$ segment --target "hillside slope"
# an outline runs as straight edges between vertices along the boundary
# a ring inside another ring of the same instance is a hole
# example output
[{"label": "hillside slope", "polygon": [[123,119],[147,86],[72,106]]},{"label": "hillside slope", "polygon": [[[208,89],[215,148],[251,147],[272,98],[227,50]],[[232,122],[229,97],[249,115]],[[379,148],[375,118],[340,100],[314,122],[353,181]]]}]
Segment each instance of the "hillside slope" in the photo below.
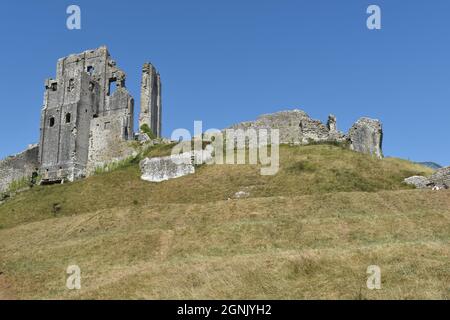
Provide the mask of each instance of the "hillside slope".
[{"label": "hillside slope", "polygon": [[[404,178],[416,174],[426,175],[432,173],[430,169],[398,159],[379,160],[334,146],[319,145],[300,147],[281,147],[281,171],[275,176],[261,177],[257,166],[201,166],[196,174],[158,184],[140,181],[138,165],[132,163],[119,169],[70,184],[39,187],[21,194],[0,206],[0,283],[8,283],[8,295],[20,298],[130,298],[135,299],[176,298],[350,298],[449,298],[450,257],[450,192],[413,190],[401,183]],[[82,271],[82,290],[69,292],[65,286],[67,265],[79,265]],[[366,287],[366,268],[374,263],[382,269],[382,291],[369,291]],[[234,194],[239,191],[250,193],[247,199],[234,199]],[[158,147],[149,154],[158,155],[168,151]]]}]

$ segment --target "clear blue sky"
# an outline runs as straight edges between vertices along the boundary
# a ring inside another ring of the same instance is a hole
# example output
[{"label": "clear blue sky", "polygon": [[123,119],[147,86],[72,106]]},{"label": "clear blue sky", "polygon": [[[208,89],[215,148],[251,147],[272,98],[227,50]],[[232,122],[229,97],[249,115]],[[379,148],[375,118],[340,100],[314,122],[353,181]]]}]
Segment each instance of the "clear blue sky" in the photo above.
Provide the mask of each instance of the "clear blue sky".
[{"label": "clear blue sky", "polygon": [[[430,160],[450,166],[449,130],[450,108],[450,26],[448,20],[450,1],[370,0],[253,0],[111,1],[17,1],[1,2],[0,19],[1,48],[0,53],[1,78],[0,157],[20,151],[28,144],[38,141],[40,112],[42,105],[45,78],[55,77],[56,60],[60,57],[105,45],[119,65],[128,75],[127,86],[136,100],[136,113],[139,108],[139,91],[141,67],[144,61],[151,61],[160,71],[163,83],[163,134],[169,136],[173,129],[182,127],[193,130],[193,120],[203,120],[206,128],[222,128],[239,121],[254,119],[258,115],[295,107],[303,109],[313,117],[325,121],[328,113],[337,115],[339,128],[346,131],[361,115],[382,119],[385,131],[384,154],[420,161]],[[80,5],[82,12],[82,31],[69,31],[66,27],[66,7],[71,4]],[[366,10],[369,4],[378,4],[382,10],[382,31],[371,31],[366,28]]]}]

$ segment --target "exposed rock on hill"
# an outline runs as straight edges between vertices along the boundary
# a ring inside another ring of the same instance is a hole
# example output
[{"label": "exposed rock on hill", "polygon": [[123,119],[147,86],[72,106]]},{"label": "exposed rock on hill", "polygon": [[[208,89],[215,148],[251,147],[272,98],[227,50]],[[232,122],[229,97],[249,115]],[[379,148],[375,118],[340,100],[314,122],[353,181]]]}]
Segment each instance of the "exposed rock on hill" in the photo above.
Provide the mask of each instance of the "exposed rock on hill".
[{"label": "exposed rock on hill", "polygon": [[405,179],[404,182],[415,186],[419,189],[432,188],[436,190],[447,189],[450,187],[450,167],[446,167],[438,170],[432,175],[428,178],[421,176],[415,176]]},{"label": "exposed rock on hill", "polygon": [[450,186],[450,167],[446,167],[438,170],[431,176],[430,175],[430,180],[437,186],[441,188],[449,188]]},{"label": "exposed rock on hill", "polygon": [[415,186],[416,188],[421,189],[427,188],[432,185],[432,182],[427,178],[423,176],[411,176],[413,177],[406,178],[404,181],[406,184]]}]

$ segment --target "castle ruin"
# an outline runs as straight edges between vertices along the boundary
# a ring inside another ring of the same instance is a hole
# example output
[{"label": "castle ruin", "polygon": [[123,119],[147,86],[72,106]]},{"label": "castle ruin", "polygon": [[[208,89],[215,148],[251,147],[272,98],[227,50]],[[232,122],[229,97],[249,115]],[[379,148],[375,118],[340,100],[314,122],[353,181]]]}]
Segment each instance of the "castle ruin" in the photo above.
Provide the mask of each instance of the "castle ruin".
[{"label": "castle ruin", "polygon": [[161,118],[162,114],[161,109],[162,105],[161,96],[161,83],[160,76],[153,65],[149,63],[145,63],[142,71],[141,92],[141,106],[139,120],[139,125],[140,129],[143,125],[147,125],[156,137],[161,137]]},{"label": "castle ruin", "polygon": [[233,125],[231,128],[237,130],[239,129],[246,130],[250,128],[258,130],[261,129],[279,129],[280,143],[284,144],[305,145],[313,143],[320,143],[329,142],[347,144],[350,149],[362,153],[369,154],[377,158],[383,158],[382,146],[383,136],[382,123],[378,120],[364,117],[355,122],[346,135],[338,130],[336,117],[333,115],[329,115],[326,125],[319,120],[312,119],[304,110],[295,109],[293,110],[281,111],[271,114],[261,115],[257,120],[244,122]]},{"label": "castle ruin", "polygon": [[[72,181],[87,176],[99,166],[115,159],[120,159],[130,155],[133,150],[127,142],[135,138],[134,127],[134,99],[126,88],[126,75],[111,57],[106,46],[58,59],[55,79],[46,79],[45,84],[44,100],[40,122],[40,136],[39,145],[32,147],[33,152],[29,151],[8,158],[0,163],[2,181],[0,185],[0,191],[4,191],[11,182],[29,174],[38,167],[44,184],[61,182],[65,180]],[[141,94],[141,110],[139,118],[139,126],[146,124],[156,137],[161,137],[161,121],[162,107],[160,75],[152,64],[145,62],[142,73]],[[25,170],[17,169],[16,156],[20,159],[20,164]]]},{"label": "castle ruin", "polygon": [[[56,74],[56,79],[45,80],[44,102],[41,114],[39,144],[30,146],[26,151],[0,161],[0,192],[6,191],[12,182],[30,177],[38,169],[40,173],[42,185],[67,181],[72,181],[91,175],[97,168],[133,155],[135,151],[129,142],[134,139],[143,140],[161,137],[161,119],[162,111],[161,78],[155,67],[149,63],[143,64],[141,86],[141,107],[139,115],[139,133],[134,133],[134,99],[126,88],[126,75],[111,57],[106,47],[74,54],[58,60]],[[349,148],[358,152],[370,154],[378,158],[382,158],[382,141],[383,135],[381,121],[367,118],[360,118],[345,135],[337,129],[336,116],[330,115],[326,124],[311,118],[304,111],[295,109],[261,116],[255,121],[245,122],[234,125],[233,129],[279,129],[281,143],[302,145],[320,142],[334,142],[348,144]]]}]

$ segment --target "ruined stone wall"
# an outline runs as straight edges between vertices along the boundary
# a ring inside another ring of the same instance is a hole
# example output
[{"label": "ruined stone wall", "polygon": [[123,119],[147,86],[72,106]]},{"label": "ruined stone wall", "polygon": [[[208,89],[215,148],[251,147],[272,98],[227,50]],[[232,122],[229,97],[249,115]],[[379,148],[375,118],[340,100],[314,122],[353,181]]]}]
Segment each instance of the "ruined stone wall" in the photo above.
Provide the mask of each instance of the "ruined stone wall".
[{"label": "ruined stone wall", "polygon": [[332,130],[318,120],[311,119],[304,111],[296,109],[294,110],[277,112],[273,114],[261,115],[256,121],[244,122],[230,127],[233,129],[246,129],[250,128],[259,129],[279,129],[280,135],[280,143],[289,144],[307,144],[313,141],[345,141],[345,135],[336,130],[336,123],[334,122]]},{"label": "ruined stone wall", "polygon": [[[79,54],[73,54],[58,60],[56,70],[56,79],[46,79],[45,84],[44,100],[40,120],[40,133],[39,148],[35,147],[20,154],[8,158],[0,162],[0,189],[6,189],[10,182],[32,173],[35,168],[39,168],[42,178],[42,183],[52,183],[67,179],[72,181],[87,175],[97,167],[128,157],[134,153],[130,140],[134,139],[134,100],[125,87],[126,75],[111,58],[106,46],[93,50],[89,50]],[[157,137],[161,136],[161,84],[160,75],[151,64],[145,64],[141,89],[143,100],[140,123],[147,123]]]},{"label": "ruined stone wall", "polygon": [[90,123],[92,117],[97,113],[99,97],[99,87],[86,72],[82,72],[79,74],[75,72],[73,80],[69,82],[69,86],[63,100],[64,104],[60,105],[48,105],[42,112],[40,164],[43,180],[60,180],[64,178],[71,180],[84,176],[88,153],[88,143]]},{"label": "ruined stone wall", "polygon": [[330,115],[326,125],[320,121],[312,119],[302,110],[294,109],[296,110],[283,111],[260,116],[256,121],[245,122],[237,124],[231,127],[233,129],[246,129],[250,128],[257,129],[279,129],[280,137],[280,143],[285,144],[298,144],[302,145],[309,144],[313,142],[322,142],[326,141],[337,142],[344,142],[349,143],[351,149],[358,152],[370,154],[379,158],[383,158],[382,149],[382,141],[383,135],[381,122],[377,120],[366,118],[359,119],[352,127],[347,135],[337,130],[336,116]]},{"label": "ruined stone wall", "polygon": [[382,126],[380,121],[372,119],[366,118],[361,118],[351,127],[348,134],[348,138],[350,143],[350,148],[355,151],[363,153],[370,154],[379,158],[383,158],[382,147],[382,141],[383,137]]},{"label": "ruined stone wall", "polygon": [[146,63],[143,67],[141,85],[141,106],[139,118],[139,128],[146,123],[156,137],[161,137],[161,120],[162,116],[161,83],[160,75],[152,64]]},{"label": "ruined stone wall", "polygon": [[120,140],[126,140],[133,139],[134,110],[134,99],[128,92],[125,88],[118,88],[112,96],[108,97],[108,106],[109,110],[105,114],[105,116],[114,117],[115,114],[120,120],[122,124],[121,132],[122,132]]},{"label": "ruined stone wall", "polygon": [[5,192],[13,181],[19,180],[25,177],[31,177],[32,172],[39,167],[38,158],[39,149],[38,145],[32,145],[26,150],[13,156],[10,156],[0,161],[0,192]]},{"label": "ruined stone wall", "polygon": [[[57,66],[57,80],[46,80],[46,89],[44,97],[44,106],[41,116],[41,136],[40,140],[41,150],[39,157],[41,164],[41,171],[44,183],[66,179],[72,181],[86,175],[90,146],[91,120],[108,116],[112,123],[120,123],[122,127],[117,128],[118,134],[112,134],[118,142],[133,138],[133,116],[134,100],[125,88],[126,74],[117,67],[115,61],[112,60],[106,47],[102,47],[96,50],[87,51],[60,59]],[[97,156],[102,148],[95,150]]]},{"label": "ruined stone wall", "polygon": [[90,124],[89,147],[89,154],[87,164],[87,175],[91,175],[97,167],[102,167],[112,162],[121,160],[133,155],[135,151],[131,145],[131,142],[123,139],[124,132],[122,128],[126,127],[128,116],[124,111],[121,116],[117,113],[93,119]]}]

